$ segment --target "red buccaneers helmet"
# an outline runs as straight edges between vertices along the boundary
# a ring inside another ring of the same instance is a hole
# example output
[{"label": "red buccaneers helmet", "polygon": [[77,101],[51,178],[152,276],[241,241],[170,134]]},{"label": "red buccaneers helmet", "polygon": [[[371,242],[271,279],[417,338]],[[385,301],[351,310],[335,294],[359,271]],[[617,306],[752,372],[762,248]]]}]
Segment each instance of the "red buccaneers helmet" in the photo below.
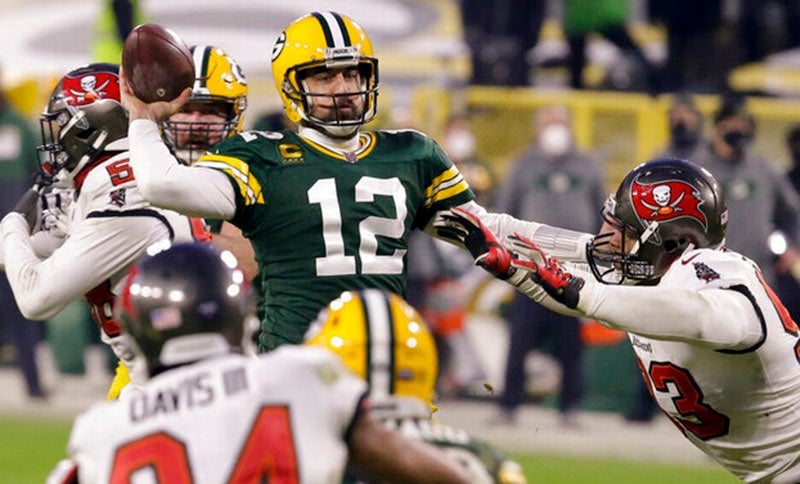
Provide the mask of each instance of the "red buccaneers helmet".
[{"label": "red buccaneers helmet", "polygon": [[622,233],[622,248],[632,238],[636,242],[628,253],[610,248],[609,243],[612,233],[604,233],[595,237],[589,248],[589,263],[596,277],[602,282],[622,283],[627,280],[641,283],[654,282],[660,279],[672,262],[689,248],[720,248],[724,241],[728,217],[727,207],[721,188],[710,172],[686,160],[666,158],[649,161],[638,166],[625,177],[616,193],[609,197],[602,212],[605,221]]},{"label": "red buccaneers helmet", "polygon": [[127,150],[127,143],[113,143],[127,138],[128,116],[121,104],[119,82],[119,65],[104,63],[94,63],[71,71],[62,78],[53,91],[40,119],[42,144],[36,148],[45,154],[41,165],[46,176],[54,176],[71,185],[75,176],[103,151]]}]

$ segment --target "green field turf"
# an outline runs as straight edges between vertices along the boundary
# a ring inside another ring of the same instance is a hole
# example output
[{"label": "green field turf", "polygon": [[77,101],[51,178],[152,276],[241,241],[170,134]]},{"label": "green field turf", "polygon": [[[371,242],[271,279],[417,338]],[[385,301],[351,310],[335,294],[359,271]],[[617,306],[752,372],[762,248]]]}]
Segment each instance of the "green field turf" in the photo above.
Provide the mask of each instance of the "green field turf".
[{"label": "green field turf", "polygon": [[[641,484],[670,484],[677,483],[730,484],[738,481],[719,467],[712,464],[705,466],[685,466],[601,459],[594,459],[548,455],[514,454],[514,458],[522,465],[530,483],[546,483]],[[0,416],[0,483],[13,483],[17,484],[42,483],[52,468],[64,455],[71,423],[61,420],[6,417]]]}]

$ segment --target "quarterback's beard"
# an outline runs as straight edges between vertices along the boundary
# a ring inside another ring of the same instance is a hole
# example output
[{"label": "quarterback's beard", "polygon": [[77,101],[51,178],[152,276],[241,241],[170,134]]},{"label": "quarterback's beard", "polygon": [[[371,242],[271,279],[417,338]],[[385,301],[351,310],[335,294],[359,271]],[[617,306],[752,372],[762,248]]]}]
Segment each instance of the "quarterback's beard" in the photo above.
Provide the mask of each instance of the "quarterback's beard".
[{"label": "quarterback's beard", "polygon": [[[317,109],[324,109],[324,116],[313,116],[314,105],[309,106],[310,116],[308,116],[308,125],[327,135],[337,139],[347,139],[353,137],[358,131],[363,124],[365,109],[365,104],[357,102],[353,100],[333,99],[332,106],[317,106]],[[348,123],[343,125],[339,123]]]}]

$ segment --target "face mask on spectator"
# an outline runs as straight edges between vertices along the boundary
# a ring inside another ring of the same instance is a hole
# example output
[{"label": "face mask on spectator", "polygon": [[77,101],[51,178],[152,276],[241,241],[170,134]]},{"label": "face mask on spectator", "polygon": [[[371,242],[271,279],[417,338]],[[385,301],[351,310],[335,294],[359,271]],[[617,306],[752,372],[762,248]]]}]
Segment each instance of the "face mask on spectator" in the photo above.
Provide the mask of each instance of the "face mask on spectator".
[{"label": "face mask on spectator", "polygon": [[570,149],[572,145],[572,136],[568,127],[563,124],[552,124],[544,127],[540,132],[539,137],[540,148],[546,153],[555,156],[560,156],[566,154]]},{"label": "face mask on spectator", "polygon": [[700,136],[699,130],[691,129],[686,123],[678,122],[671,126],[671,134],[674,145],[680,148],[685,148],[696,144]]},{"label": "face mask on spectator", "polygon": [[733,149],[739,151],[743,150],[747,146],[750,141],[750,135],[743,131],[735,130],[724,133],[723,138],[724,142]]},{"label": "face mask on spectator", "polygon": [[454,160],[465,160],[470,158],[474,155],[476,147],[476,141],[474,135],[467,130],[455,130],[446,135],[444,145],[447,154]]}]

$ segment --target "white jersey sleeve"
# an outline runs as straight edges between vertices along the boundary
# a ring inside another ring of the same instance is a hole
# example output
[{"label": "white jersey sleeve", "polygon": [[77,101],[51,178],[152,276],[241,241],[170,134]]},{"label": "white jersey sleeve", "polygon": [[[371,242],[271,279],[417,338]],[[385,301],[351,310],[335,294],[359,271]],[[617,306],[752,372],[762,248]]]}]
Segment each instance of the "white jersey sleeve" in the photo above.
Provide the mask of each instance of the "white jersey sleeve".
[{"label": "white jersey sleeve", "polygon": [[[62,310],[70,303],[105,281],[109,281],[112,288],[120,281],[130,266],[151,244],[165,240],[190,238],[190,223],[187,218],[165,211],[152,209],[138,193],[135,182],[130,172],[106,170],[107,167],[123,168],[127,166],[127,153],[122,153],[105,161],[89,173],[82,185],[80,194],[72,207],[72,218],[66,240],[46,258],[40,260],[22,216],[11,214],[5,218],[1,226],[7,275],[21,312],[29,319],[48,319]],[[116,180],[109,173],[116,173]]]},{"label": "white jersey sleeve", "polygon": [[[531,221],[523,221],[506,214],[491,213],[473,200],[458,206],[478,216],[482,222],[497,236],[500,241],[505,241],[508,236],[519,233],[532,240],[549,254],[563,261],[586,262],[586,248],[593,238],[592,234],[573,231]],[[433,226],[434,221],[438,215],[434,215],[425,230],[428,234],[438,237]],[[450,239],[442,238],[442,240],[452,243]]]},{"label": "white jersey sleeve", "polygon": [[68,447],[71,459],[78,464],[80,482],[116,482],[151,477],[155,469],[168,482],[190,481],[199,483],[279,481],[278,476],[300,483],[341,482],[348,456],[346,437],[367,390],[366,383],[347,370],[337,356],[322,347],[290,346],[256,358],[231,355],[168,371],[154,378],[139,391],[126,396],[124,400],[96,405],[76,420]]},{"label": "white jersey sleeve", "polygon": [[[741,349],[752,346],[762,337],[763,330],[759,315],[746,295],[732,288],[744,286],[756,271],[755,267],[736,254],[707,249],[690,251],[673,263],[657,286],[626,286],[604,285],[588,277],[581,292],[579,307],[585,316],[597,319],[610,327],[657,339],[684,341],[715,348]],[[716,272],[716,278],[705,280],[700,270],[704,267]]]},{"label": "white jersey sleeve", "polygon": [[235,195],[227,175],[217,170],[200,167],[191,167],[180,164],[162,141],[157,125],[151,121],[143,119],[136,119],[129,126],[129,138],[131,163],[136,174],[140,190],[145,198],[154,205],[197,217],[230,220],[235,212]]}]

